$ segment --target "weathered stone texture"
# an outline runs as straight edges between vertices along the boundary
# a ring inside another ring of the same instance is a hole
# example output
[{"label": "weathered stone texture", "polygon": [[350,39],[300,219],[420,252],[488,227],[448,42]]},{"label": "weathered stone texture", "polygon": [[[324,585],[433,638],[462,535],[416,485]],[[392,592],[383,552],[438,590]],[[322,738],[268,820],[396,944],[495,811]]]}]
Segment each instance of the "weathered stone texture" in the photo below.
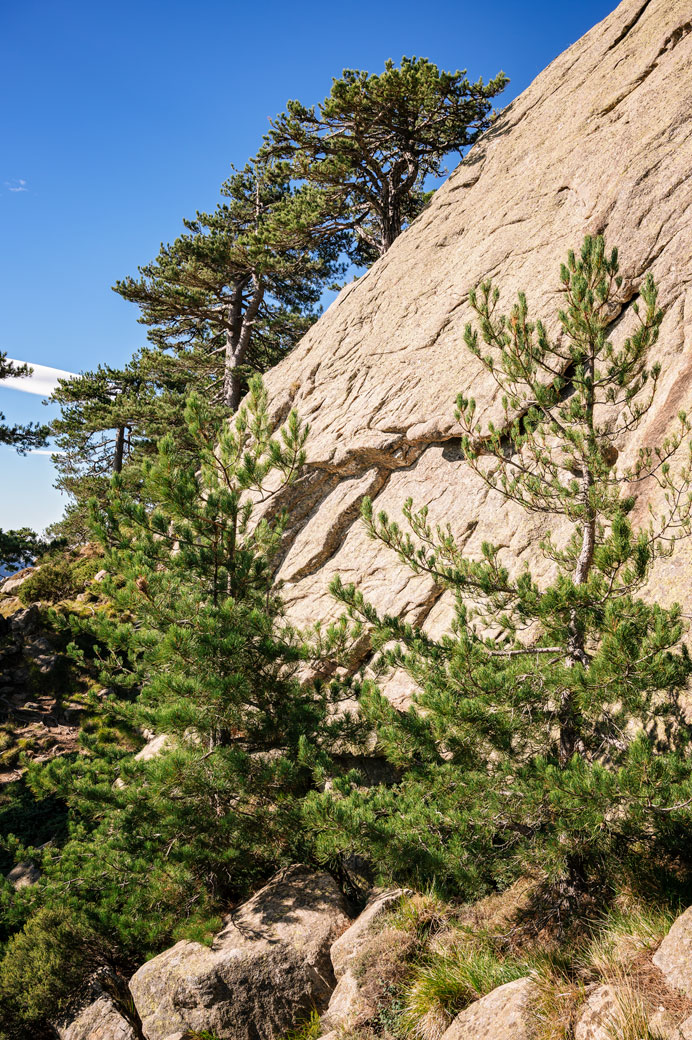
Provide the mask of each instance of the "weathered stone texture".
[{"label": "weathered stone texture", "polygon": [[110,997],[104,994],[80,1012],[74,1021],[65,1027],[57,1029],[61,1040],[138,1040],[138,1035],[134,1028],[116,1007]]},{"label": "weathered stone texture", "polygon": [[617,988],[611,985],[603,985],[598,987],[591,993],[581,1014],[575,1030],[575,1040],[611,1040],[621,1018],[621,1002],[619,998]]},{"label": "weathered stone texture", "polygon": [[330,956],[337,984],[331,996],[328,1008],[322,1018],[322,1027],[326,1029],[334,1029],[338,1027],[347,1027],[357,1015],[364,1005],[358,979],[353,970],[354,963],[377,930],[378,921],[395,905],[408,890],[400,889],[391,889],[374,893],[363,911],[354,922],[331,947]]},{"label": "weathered stone texture", "polygon": [[[376,606],[440,630],[448,624],[450,606],[425,577],[411,575],[392,553],[367,538],[357,514],[363,494],[374,496],[375,506],[397,517],[406,498],[430,507],[431,520],[449,522],[473,554],[487,538],[504,546],[503,561],[517,569],[528,560],[541,576],[538,523],[485,489],[460,460],[453,413],[456,392],[470,389],[485,417],[500,418],[496,389],[463,345],[463,328],[471,318],[468,291],[489,275],[502,288],[501,305],[509,311],[518,289],[526,290],[532,313],[555,331],[560,261],[590,233],[602,232],[619,249],[627,296],[633,296],[648,270],[656,277],[666,315],[656,353],[665,366],[656,404],[642,428],[620,447],[623,465],[641,445],[661,438],[680,408],[692,405],[692,7],[690,0],[627,0],[551,65],[512,103],[435,196],[430,206],[379,262],[342,293],[294,351],[266,379],[277,417],[293,406],[310,424],[311,508],[297,525],[280,573],[291,617],[302,624],[339,612],[327,589],[335,573],[357,584]],[[692,548],[687,544],[653,574],[652,589],[663,598],[689,600]],[[633,309],[626,304],[612,323],[616,343],[633,328]],[[404,698],[408,689],[400,677],[396,696]],[[642,488],[641,509],[652,489]]]},{"label": "weathered stone texture", "polygon": [[530,1040],[533,1032],[530,1005],[535,993],[535,984],[528,978],[522,978],[499,987],[471,1005],[459,1015],[445,1032],[441,1040]]},{"label": "weathered stone texture", "polygon": [[288,1030],[300,1016],[325,1006],[335,983],[329,953],[331,945],[350,923],[341,894],[329,874],[317,874],[299,865],[279,873],[273,880],[231,916],[210,949],[195,942],[183,941],[146,963],[131,979],[130,988],[146,1040],[161,1040],[181,1030],[207,1030],[226,1040],[268,1040]]},{"label": "weathered stone texture", "polygon": [[680,990],[688,996],[692,998],[692,907],[690,907],[675,921],[653,958],[654,965],[660,969],[667,983],[671,988]]}]

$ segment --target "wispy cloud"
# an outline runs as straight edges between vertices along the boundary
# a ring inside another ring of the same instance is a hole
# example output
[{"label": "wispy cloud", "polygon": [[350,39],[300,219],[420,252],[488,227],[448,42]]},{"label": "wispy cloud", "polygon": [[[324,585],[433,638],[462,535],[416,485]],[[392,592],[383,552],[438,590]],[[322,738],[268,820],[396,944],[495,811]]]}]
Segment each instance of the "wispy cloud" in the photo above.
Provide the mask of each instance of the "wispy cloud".
[{"label": "wispy cloud", "polygon": [[28,191],[27,183],[25,179],[18,178],[20,179],[13,179],[3,182],[7,190],[14,193]]},{"label": "wispy cloud", "polygon": [[10,389],[18,390],[42,396],[49,396],[58,385],[58,380],[62,378],[66,379],[73,378],[75,374],[67,371],[32,363],[7,358],[18,365],[28,363],[33,370],[30,375],[14,378],[9,378],[0,382],[0,387]]},{"label": "wispy cloud", "polygon": [[49,449],[32,449],[28,454],[32,455],[51,456],[64,454],[64,452],[60,450],[56,449],[53,450]]}]

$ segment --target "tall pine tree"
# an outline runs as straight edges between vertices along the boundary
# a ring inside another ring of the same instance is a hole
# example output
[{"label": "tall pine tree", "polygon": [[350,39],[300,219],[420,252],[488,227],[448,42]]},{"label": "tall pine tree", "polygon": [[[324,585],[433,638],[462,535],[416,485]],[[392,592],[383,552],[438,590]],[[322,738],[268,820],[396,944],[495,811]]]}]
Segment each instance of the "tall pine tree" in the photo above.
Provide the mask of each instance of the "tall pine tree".
[{"label": "tall pine tree", "polygon": [[406,226],[420,213],[426,199],[425,178],[441,176],[445,156],[470,146],[490,124],[491,101],[509,82],[502,72],[487,84],[481,79],[471,84],[464,71],[444,72],[427,59],[403,57],[399,68],[389,59],[380,75],[345,68],[342,77],[334,80],[329,96],[318,106],[307,107],[295,100],[288,102],[287,110],[275,119],[265,148],[269,155],[281,155],[292,163],[293,175],[320,189],[326,199],[324,231],[348,231],[352,241],[351,256],[356,262],[369,263],[385,253]]},{"label": "tall pine tree", "polygon": [[225,200],[211,213],[198,213],[195,219],[184,221],[187,233],[162,248],[156,259],[140,269],[141,278],[128,278],[115,284],[116,291],[142,308],[141,322],[150,327],[149,338],[162,349],[185,350],[190,343],[205,344],[209,353],[223,355],[223,402],[229,410],[238,408],[244,382],[251,371],[264,371],[288,352],[316,318],[315,308],[327,283],[339,272],[340,239],[315,234],[323,214],[324,198],[311,186],[292,187],[288,164],[255,159],[226,181],[221,190]]},{"label": "tall pine tree", "polygon": [[[361,725],[336,711],[341,691],[306,679],[303,668],[315,653],[284,618],[280,595],[274,584],[275,561],[287,520],[276,499],[301,470],[306,429],[292,413],[277,437],[272,436],[263,387],[257,376],[233,423],[219,421],[200,398],[190,398],[186,414],[196,459],[182,457],[171,435],[161,440],[156,458],[142,464],[142,490],[134,498],[117,475],[107,501],[93,502],[96,530],[104,546],[108,606],[89,618],[72,618],[75,657],[100,662],[100,677],[112,693],[94,705],[100,722],[82,735],[85,754],[73,761],[59,760],[30,771],[33,790],[58,794],[69,807],[68,840],[42,854],[42,887],[29,894],[26,911],[41,906],[69,911],[117,947],[125,958],[163,947],[175,934],[200,934],[219,925],[215,915],[283,864],[312,857],[314,837],[301,823],[302,802],[331,766],[333,751],[358,737]],[[144,728],[167,739],[158,756],[142,761],[132,756],[131,736]],[[123,746],[123,732],[129,734],[130,750]]]}]

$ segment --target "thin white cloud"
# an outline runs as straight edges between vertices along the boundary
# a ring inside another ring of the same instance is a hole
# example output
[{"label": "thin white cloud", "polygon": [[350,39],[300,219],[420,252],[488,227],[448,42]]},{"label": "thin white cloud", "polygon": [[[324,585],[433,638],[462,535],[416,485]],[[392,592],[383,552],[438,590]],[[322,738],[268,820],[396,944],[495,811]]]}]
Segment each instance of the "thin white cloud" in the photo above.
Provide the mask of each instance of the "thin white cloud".
[{"label": "thin white cloud", "polygon": [[28,191],[26,179],[14,179],[4,182],[5,186],[9,191],[14,193],[19,192],[24,192]]},{"label": "thin white cloud", "polygon": [[8,358],[7,360],[19,365],[24,364],[29,364],[33,370],[32,375],[13,378],[9,378],[0,382],[0,387],[17,390],[38,395],[45,397],[50,395],[57,386],[59,379],[75,378],[75,374],[64,370]]},{"label": "thin white cloud", "polygon": [[53,450],[49,449],[32,449],[28,454],[33,455],[50,456],[64,454],[64,452],[60,450],[56,449]]}]

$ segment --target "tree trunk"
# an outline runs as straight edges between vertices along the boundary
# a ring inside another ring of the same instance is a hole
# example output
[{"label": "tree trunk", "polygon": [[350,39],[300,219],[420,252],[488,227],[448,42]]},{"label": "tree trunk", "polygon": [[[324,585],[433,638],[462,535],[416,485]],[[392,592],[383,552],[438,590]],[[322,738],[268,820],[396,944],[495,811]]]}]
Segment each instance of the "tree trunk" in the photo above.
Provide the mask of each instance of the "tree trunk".
[{"label": "tree trunk", "polygon": [[240,308],[242,304],[242,287],[238,287],[234,296],[234,301],[231,325],[226,334],[226,346],[224,376],[224,404],[232,412],[237,411],[241,398],[241,385],[239,367],[245,359],[250,344],[253,327],[264,298],[264,286],[260,276],[253,274],[250,283],[252,288],[243,315]]},{"label": "tree trunk", "polygon": [[122,470],[124,457],[125,437],[126,428],[123,426],[119,426],[116,431],[113,465],[113,474],[119,474]]},{"label": "tree trunk", "polygon": [[[584,511],[581,549],[575,566],[574,585],[578,587],[587,582],[594,559],[596,531],[596,520],[591,495],[594,479],[590,467],[590,458],[585,456],[582,460],[581,495]],[[570,690],[565,690],[562,696],[559,713],[560,733],[559,761],[564,766],[575,754],[583,752],[584,747],[579,732],[579,726],[574,701],[574,693]],[[589,660],[584,647],[584,634],[580,626],[577,609],[573,608],[570,613],[568,632],[568,667],[573,667],[577,664],[587,665]],[[593,424],[594,395],[593,391],[594,359],[592,350],[587,365],[587,377],[590,381],[589,398],[587,402],[588,445],[589,453],[595,451],[595,436]]]},{"label": "tree trunk", "polygon": [[237,411],[241,398],[241,385],[237,362],[234,351],[227,349],[225,360],[223,392],[223,399],[225,407],[231,412]]},{"label": "tree trunk", "polygon": [[399,199],[394,193],[390,193],[383,215],[382,222],[382,238],[381,255],[384,255],[401,233],[402,227]]}]

